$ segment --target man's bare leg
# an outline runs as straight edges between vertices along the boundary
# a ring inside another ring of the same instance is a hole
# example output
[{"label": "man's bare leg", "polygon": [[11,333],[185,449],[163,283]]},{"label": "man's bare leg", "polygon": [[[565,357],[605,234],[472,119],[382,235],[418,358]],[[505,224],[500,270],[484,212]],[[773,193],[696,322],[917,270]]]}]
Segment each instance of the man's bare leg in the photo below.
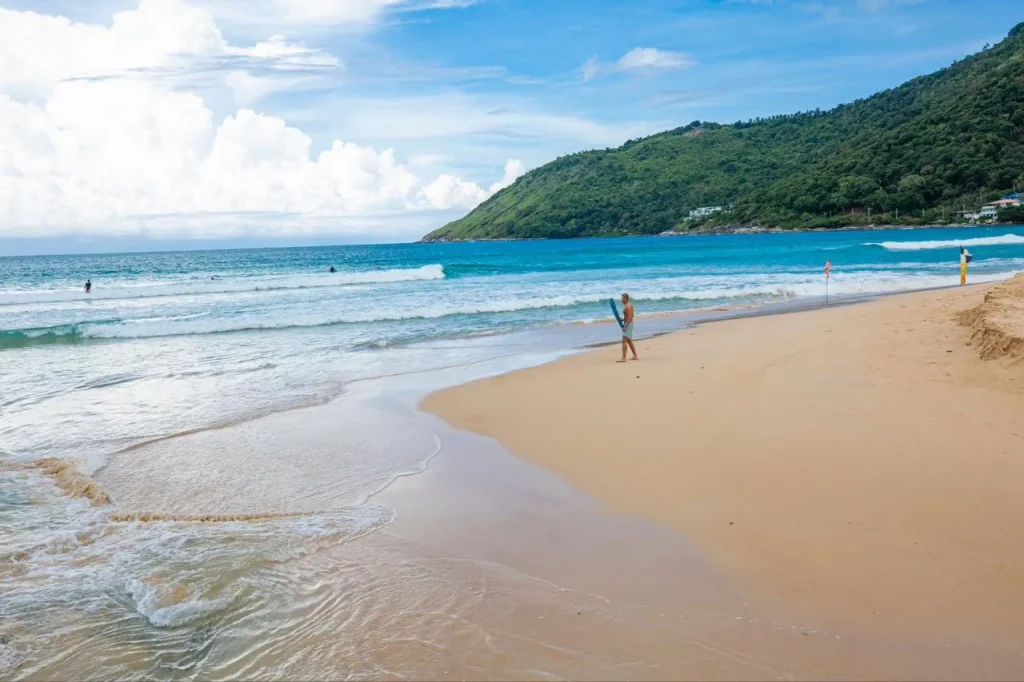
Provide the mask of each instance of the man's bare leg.
[{"label": "man's bare leg", "polygon": [[[631,338],[625,340],[628,344],[629,348],[632,352],[632,360],[638,360],[638,355],[636,351],[635,347]],[[625,345],[624,343],[623,352],[623,360],[626,357],[625,352]]]},{"label": "man's bare leg", "polygon": [[622,347],[622,355],[620,360],[616,361],[618,363],[626,363],[627,343],[628,339],[624,336],[621,343]]}]

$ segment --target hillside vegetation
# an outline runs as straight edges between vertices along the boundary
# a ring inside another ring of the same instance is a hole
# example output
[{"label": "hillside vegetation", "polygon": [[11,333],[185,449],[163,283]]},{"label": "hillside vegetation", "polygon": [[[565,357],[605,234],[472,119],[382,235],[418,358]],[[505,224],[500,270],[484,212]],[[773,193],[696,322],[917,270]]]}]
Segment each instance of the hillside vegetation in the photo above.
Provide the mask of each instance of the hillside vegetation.
[{"label": "hillside vegetation", "polygon": [[[914,223],[950,221],[965,203],[970,209],[1016,187],[1024,189],[1024,22],[999,44],[932,74],[833,110],[809,112],[724,125],[696,121],[684,127],[629,142],[616,149],[589,151],[566,156],[531,171],[463,217],[426,236],[425,240],[520,238],[557,238],[642,234],[707,229],[725,225],[794,228],[832,227],[872,223]],[[727,210],[704,218],[687,219],[692,208],[721,205]]]}]

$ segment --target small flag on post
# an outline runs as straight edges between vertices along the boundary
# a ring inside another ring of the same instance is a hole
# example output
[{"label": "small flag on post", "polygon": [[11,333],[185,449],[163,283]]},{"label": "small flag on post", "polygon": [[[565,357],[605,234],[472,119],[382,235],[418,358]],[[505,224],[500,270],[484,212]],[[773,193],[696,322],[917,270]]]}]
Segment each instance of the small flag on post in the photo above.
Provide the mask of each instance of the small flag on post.
[{"label": "small flag on post", "polygon": [[824,268],[824,272],[826,279],[826,305],[828,305],[828,285],[830,277],[831,269],[831,265],[830,260],[827,260]]}]

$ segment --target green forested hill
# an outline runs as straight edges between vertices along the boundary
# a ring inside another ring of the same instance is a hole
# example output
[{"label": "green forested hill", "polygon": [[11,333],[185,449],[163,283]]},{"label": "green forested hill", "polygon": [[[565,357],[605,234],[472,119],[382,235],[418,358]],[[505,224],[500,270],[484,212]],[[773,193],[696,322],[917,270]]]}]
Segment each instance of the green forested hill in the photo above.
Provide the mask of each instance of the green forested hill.
[{"label": "green forested hill", "polygon": [[[859,101],[824,112],[818,111],[724,125],[699,122],[627,143],[619,148],[568,155],[531,171],[463,217],[428,235],[423,239],[552,238],[655,233],[730,225],[794,228],[892,222],[932,222],[950,218],[965,202],[970,209],[1012,188],[1024,188],[1024,22],[997,45],[936,72]],[[688,220],[689,210],[715,204],[728,209],[707,218]]]}]

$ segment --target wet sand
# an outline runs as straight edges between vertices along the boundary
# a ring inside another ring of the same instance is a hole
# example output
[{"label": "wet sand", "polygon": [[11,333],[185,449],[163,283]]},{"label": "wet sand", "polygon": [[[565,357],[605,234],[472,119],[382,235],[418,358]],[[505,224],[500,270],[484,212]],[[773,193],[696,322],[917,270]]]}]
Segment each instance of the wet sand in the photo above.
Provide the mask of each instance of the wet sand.
[{"label": "wet sand", "polygon": [[[157,523],[117,523],[115,533],[137,533],[145,540],[189,548],[187,553],[147,562],[132,571],[172,609],[187,608],[221,594],[238,595],[224,607],[175,627],[154,627],[139,618],[125,618],[101,640],[92,633],[107,621],[76,623],[65,641],[92,642],[31,671],[34,677],[62,677],[72,670],[102,674],[129,655],[152,674],[182,665],[179,676],[323,679],[344,676],[379,679],[859,679],[873,677],[960,679],[982,669],[990,679],[1012,679],[1017,659],[981,646],[953,652],[941,647],[890,642],[781,611],[709,561],[708,554],[674,529],[617,513],[539,467],[515,457],[490,439],[455,430],[415,408],[427,390],[464,381],[464,369],[365,383],[330,404],[282,413],[235,426],[158,441],[115,457],[97,477],[110,496],[114,518],[151,519]],[[346,475],[353,466],[416,446],[433,455],[424,471],[399,478],[363,504],[364,491],[351,489]],[[396,514],[373,532],[352,532],[348,519],[387,519],[387,509]],[[136,541],[127,536],[120,545],[130,549]]]},{"label": "wet sand", "polygon": [[[994,674],[968,661],[965,647],[981,647],[1024,662],[1024,467],[1024,348],[1020,339],[1024,276],[1005,284],[906,294],[848,307],[719,322],[640,342],[641,362],[615,365],[618,347],[605,348],[542,366],[451,388],[429,396],[421,405],[456,427],[496,438],[517,455],[551,471],[617,511],[680,530],[757,603],[786,622],[807,624],[895,645],[940,647],[953,655],[964,652],[961,676],[986,677]],[[934,659],[922,661],[915,675],[950,673]],[[898,677],[907,671],[883,667],[871,672]]]},{"label": "wet sand", "polygon": [[[1005,641],[1020,632],[1010,605],[1019,594],[1003,590],[1006,630],[992,634],[969,619],[937,633],[896,632],[899,621],[864,621],[813,598],[817,571],[860,560],[825,585],[852,599],[853,587],[837,585],[877,565],[860,552],[891,552],[897,571],[911,568],[897,541],[873,545],[860,527],[847,531],[854,547],[842,555],[844,538],[823,538],[838,522],[820,499],[836,495],[824,470],[785,471],[801,461],[775,449],[772,467],[747,452],[748,463],[734,461],[700,430],[719,420],[726,438],[737,437],[741,402],[708,410],[714,403],[680,397],[676,372],[689,372],[690,389],[711,391],[715,382],[700,383],[704,372],[741,372],[743,381],[786,399],[747,420],[774,439],[771,422],[812,387],[754,371],[749,337],[701,342],[723,354],[703,368],[673,352],[729,327],[778,330],[756,333],[762,347],[783,343],[782,369],[802,347],[786,329],[814,327],[816,316],[875,315],[873,305],[901,306],[916,299],[909,297],[835,310],[721,322],[642,342],[643,363],[613,365],[609,348],[443,391],[426,399],[429,405],[478,391],[471,419],[503,424],[522,415],[538,449],[534,453],[512,443],[518,459],[492,439],[455,429],[416,408],[428,392],[468,380],[466,366],[360,382],[333,402],[143,444],[116,455],[84,486],[48,468],[24,467],[4,473],[26,479],[40,495],[81,500],[52,508],[89,516],[76,534],[26,551],[40,555],[31,576],[14,591],[18,617],[0,630],[16,660],[0,671],[21,678],[101,677],[359,679],[1016,679],[1022,653]],[[1013,343],[986,330],[1012,314],[1012,304],[1002,298],[949,332],[979,345],[955,350],[956,362],[975,363],[982,344],[992,356],[1013,352]],[[813,520],[770,538],[779,551],[758,559],[756,538],[809,502],[798,475],[817,488],[818,512],[798,515]],[[620,447],[619,408],[597,398],[610,383],[652,414],[649,423],[634,407],[634,445]],[[1005,542],[977,556],[1009,566],[1020,543],[1012,514],[1000,522]],[[854,367],[828,365],[814,369],[831,390],[857,388]],[[477,377],[502,374],[548,358],[514,356],[470,369]],[[931,540],[921,543],[936,562],[947,562],[956,547]],[[44,602],[91,603],[91,608],[32,610],[37,592]],[[1018,480],[986,460],[978,465],[1015,492]],[[1006,358],[979,365],[993,382],[1007,376]],[[503,403],[506,389],[524,381],[530,400]],[[966,512],[978,519],[1003,498],[991,494]],[[802,550],[809,564],[803,574],[781,563]],[[878,484],[865,496],[882,513],[886,487]],[[727,490],[749,465],[760,479],[741,481],[740,496]],[[661,406],[671,407],[672,430],[656,431]],[[961,583],[962,600],[978,599],[972,582]],[[976,579],[965,559],[954,579]],[[996,382],[983,389],[1001,395],[1015,386]],[[69,525],[41,517],[39,531]],[[659,450],[657,435],[671,434],[671,450]],[[551,438],[569,449],[553,458]],[[839,465],[832,476],[857,477]]]}]

